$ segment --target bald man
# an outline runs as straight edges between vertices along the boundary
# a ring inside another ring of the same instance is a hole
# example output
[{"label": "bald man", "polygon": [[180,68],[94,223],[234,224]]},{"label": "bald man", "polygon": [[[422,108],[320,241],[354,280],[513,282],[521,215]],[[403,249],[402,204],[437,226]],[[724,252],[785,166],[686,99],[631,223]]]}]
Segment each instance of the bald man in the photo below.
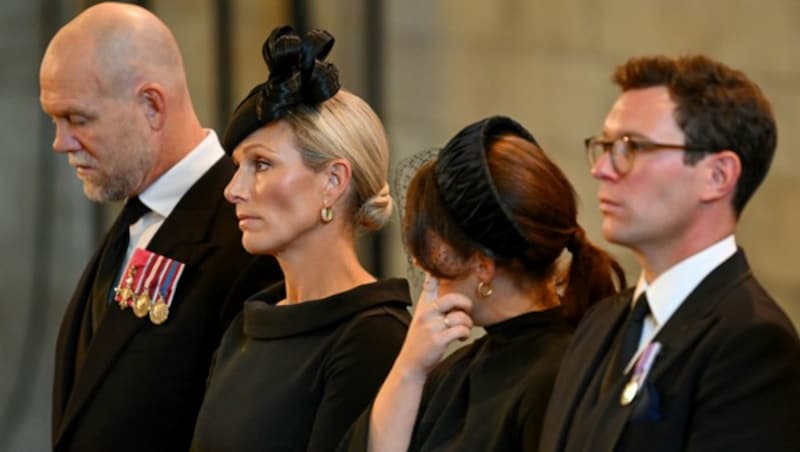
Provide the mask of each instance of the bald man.
[{"label": "bald man", "polygon": [[103,3],[86,10],[56,33],[46,51],[40,68],[41,106],[55,124],[54,152],[65,155],[77,173],[87,197],[96,202],[126,201],[125,208],[88,264],[67,307],[58,338],[53,399],[53,449],[59,451],[187,451],[204,391],[211,356],[225,328],[246,297],[281,277],[273,259],[249,257],[242,248],[234,210],[223,198],[223,190],[235,170],[213,131],[203,128],[194,112],[177,43],[167,27],[147,10],[129,4]]}]

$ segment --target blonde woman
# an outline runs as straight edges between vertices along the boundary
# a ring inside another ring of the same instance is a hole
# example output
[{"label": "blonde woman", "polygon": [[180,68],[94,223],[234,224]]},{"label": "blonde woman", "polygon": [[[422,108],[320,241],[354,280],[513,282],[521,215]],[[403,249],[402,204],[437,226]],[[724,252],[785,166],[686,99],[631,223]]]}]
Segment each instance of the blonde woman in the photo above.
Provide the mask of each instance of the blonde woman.
[{"label": "blonde woman", "polygon": [[409,288],[403,279],[377,280],[359,263],[354,245],[357,229],[379,229],[388,219],[393,204],[387,186],[388,145],[380,120],[364,101],[339,87],[337,68],[323,61],[334,42],[326,31],[314,31],[300,38],[289,26],[274,29],[264,46],[264,58],[271,72],[267,81],[254,89],[237,108],[225,134],[224,144],[239,168],[226,189],[226,198],[235,205],[244,247],[249,253],[275,255],[285,275],[285,282],[252,296],[226,333],[217,354],[194,434],[193,450],[325,451],[334,448],[351,423],[373,398],[401,347],[408,323]]}]

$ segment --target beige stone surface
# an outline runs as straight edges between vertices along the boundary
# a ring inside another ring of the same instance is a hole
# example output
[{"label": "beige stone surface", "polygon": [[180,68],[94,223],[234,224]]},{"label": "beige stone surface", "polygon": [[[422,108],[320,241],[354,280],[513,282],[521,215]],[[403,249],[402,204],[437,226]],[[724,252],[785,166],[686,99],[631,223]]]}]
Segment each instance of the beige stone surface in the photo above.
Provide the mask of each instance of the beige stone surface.
[{"label": "beige stone surface", "polygon": [[187,81],[198,116],[203,124],[210,125],[215,121],[217,72],[211,69],[215,67],[216,51],[214,39],[213,0],[175,0],[154,2],[152,11],[162,19],[172,30],[180,47],[187,70]]}]

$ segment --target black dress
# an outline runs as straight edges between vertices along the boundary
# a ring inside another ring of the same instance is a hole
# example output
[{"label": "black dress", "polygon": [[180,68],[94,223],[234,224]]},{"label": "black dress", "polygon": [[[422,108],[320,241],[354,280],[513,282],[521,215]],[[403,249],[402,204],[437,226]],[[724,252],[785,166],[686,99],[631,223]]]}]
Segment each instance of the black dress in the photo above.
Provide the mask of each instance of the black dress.
[{"label": "black dress", "polygon": [[[573,331],[572,326],[563,318],[559,308],[545,311],[527,313],[487,327],[487,334],[471,344],[456,351],[436,367],[429,376],[423,391],[421,403],[408,451],[537,451],[544,415],[558,368]],[[352,428],[340,450],[359,451],[366,450],[369,416],[368,410]]]},{"label": "black dress", "polygon": [[281,284],[258,294],[245,303],[244,309],[227,330],[218,350],[204,401],[197,420],[192,446],[193,451],[322,451],[334,449],[348,428],[374,397],[392,365],[405,337],[409,318],[407,308],[410,304],[408,286],[405,280],[391,279],[360,286],[324,299],[277,307],[277,302],[285,297],[285,287]]}]

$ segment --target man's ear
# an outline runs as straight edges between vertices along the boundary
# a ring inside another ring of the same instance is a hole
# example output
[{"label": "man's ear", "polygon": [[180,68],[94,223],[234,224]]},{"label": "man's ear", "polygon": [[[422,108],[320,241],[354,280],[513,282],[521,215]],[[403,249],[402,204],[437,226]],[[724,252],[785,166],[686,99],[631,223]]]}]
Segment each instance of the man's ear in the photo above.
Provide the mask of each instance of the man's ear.
[{"label": "man's ear", "polygon": [[724,150],[718,152],[710,153],[704,158],[702,162],[705,167],[704,189],[701,198],[702,202],[711,202],[728,197],[733,197],[741,172],[741,162],[737,154],[729,150]]},{"label": "man's ear", "polygon": [[166,118],[166,105],[165,96],[162,87],[156,83],[145,83],[138,88],[137,95],[144,112],[146,119],[153,130],[161,130],[164,126]]},{"label": "man's ear", "polygon": [[332,206],[337,203],[340,198],[348,189],[352,175],[352,170],[350,162],[345,159],[337,159],[328,163],[323,171],[324,179],[324,187],[323,191],[324,201],[326,206]]}]

